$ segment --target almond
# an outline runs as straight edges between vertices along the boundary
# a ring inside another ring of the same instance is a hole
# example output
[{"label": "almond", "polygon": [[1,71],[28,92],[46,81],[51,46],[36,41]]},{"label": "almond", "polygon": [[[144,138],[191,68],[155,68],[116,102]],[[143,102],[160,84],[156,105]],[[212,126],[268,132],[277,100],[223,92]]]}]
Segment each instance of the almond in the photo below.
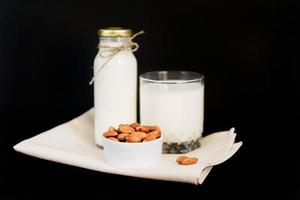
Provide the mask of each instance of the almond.
[{"label": "almond", "polygon": [[122,133],[131,133],[135,132],[134,128],[131,127],[126,125],[122,125],[120,126],[119,127],[119,131]]},{"label": "almond", "polygon": [[141,126],[140,125],[139,123],[133,123],[129,125],[131,126],[130,127],[134,128],[134,129]]},{"label": "almond", "polygon": [[124,141],[126,138],[126,137],[130,135],[129,133],[120,133],[117,137],[120,141]]},{"label": "almond", "polygon": [[109,131],[116,131],[114,127],[110,126],[109,129]]},{"label": "almond", "polygon": [[137,131],[141,131],[142,127],[140,126],[139,126],[134,129]]},{"label": "almond", "polygon": [[179,156],[176,161],[181,165],[189,165],[196,164],[198,162],[198,158],[194,157],[183,156]]},{"label": "almond", "polygon": [[151,130],[151,126],[142,126],[139,131],[146,132],[144,133],[149,133]]},{"label": "almond", "polygon": [[144,139],[149,135],[143,132],[135,132],[130,135],[132,136],[136,136],[141,138],[142,141]]},{"label": "almond", "polygon": [[149,135],[142,141],[144,142],[151,141],[157,139],[154,135]]},{"label": "almond", "polygon": [[103,136],[107,138],[108,137],[114,137],[118,135],[118,134],[113,127],[110,127],[109,130],[103,133]]},{"label": "almond", "polygon": [[156,137],[157,138],[159,138],[161,136],[160,131],[156,130],[155,131],[151,131],[148,135],[152,135]]},{"label": "almond", "polygon": [[184,165],[189,165],[196,164],[198,161],[198,159],[194,157],[190,158],[188,158],[183,160],[181,164]]},{"label": "almond", "polygon": [[142,125],[141,131],[147,132],[156,131],[160,131],[160,128],[157,126],[150,126],[144,125],[143,127]]},{"label": "almond", "polygon": [[119,142],[119,140],[117,138],[113,137],[108,137],[107,139],[117,142]]},{"label": "almond", "polygon": [[179,156],[176,161],[177,161],[178,164],[182,164],[182,161],[188,158],[187,156]]},{"label": "almond", "polygon": [[142,139],[139,137],[134,135],[130,135],[126,137],[126,141],[132,143],[136,143],[141,142]]},{"label": "almond", "polygon": [[151,131],[161,131],[160,127],[155,125],[156,126],[151,126]]}]

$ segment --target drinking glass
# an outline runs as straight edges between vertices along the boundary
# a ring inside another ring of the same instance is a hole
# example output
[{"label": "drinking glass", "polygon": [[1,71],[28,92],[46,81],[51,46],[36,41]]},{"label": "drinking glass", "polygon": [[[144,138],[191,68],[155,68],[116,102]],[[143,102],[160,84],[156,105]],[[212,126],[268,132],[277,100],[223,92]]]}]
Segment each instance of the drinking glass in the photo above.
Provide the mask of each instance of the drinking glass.
[{"label": "drinking glass", "polygon": [[140,84],[140,120],[141,124],[158,125],[161,129],[163,136],[163,153],[186,153],[200,147],[200,140],[202,136],[204,116],[204,76],[196,72],[182,71],[154,71],[150,72],[147,72],[139,76]]}]

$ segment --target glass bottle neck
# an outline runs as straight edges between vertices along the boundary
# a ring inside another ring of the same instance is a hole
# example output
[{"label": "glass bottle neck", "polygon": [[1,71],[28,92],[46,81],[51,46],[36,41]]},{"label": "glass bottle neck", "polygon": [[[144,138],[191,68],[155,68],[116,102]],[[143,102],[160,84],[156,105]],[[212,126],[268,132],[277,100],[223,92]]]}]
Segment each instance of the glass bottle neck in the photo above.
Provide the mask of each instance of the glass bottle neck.
[{"label": "glass bottle neck", "polygon": [[105,46],[114,47],[119,46],[128,42],[130,38],[128,37],[101,37],[99,38],[100,42],[100,45]]}]

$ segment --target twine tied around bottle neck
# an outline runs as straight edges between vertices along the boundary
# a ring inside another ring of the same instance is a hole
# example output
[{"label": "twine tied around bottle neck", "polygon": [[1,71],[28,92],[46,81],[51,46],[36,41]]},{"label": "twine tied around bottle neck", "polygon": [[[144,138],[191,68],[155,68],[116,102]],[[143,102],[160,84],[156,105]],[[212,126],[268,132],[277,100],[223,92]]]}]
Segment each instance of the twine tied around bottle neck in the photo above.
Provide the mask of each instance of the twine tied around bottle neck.
[{"label": "twine tied around bottle neck", "polygon": [[[115,55],[124,50],[128,50],[132,52],[133,52],[137,51],[139,47],[138,43],[134,42],[133,43],[133,39],[139,35],[146,33],[142,30],[141,30],[130,37],[127,42],[118,46],[113,47],[111,46],[98,44],[98,48],[103,48],[103,50],[99,52],[98,56],[102,57],[103,58],[107,58],[107,59],[103,64],[95,73],[92,79],[89,83],[91,85],[93,84],[95,80],[98,76],[100,72]],[[106,56],[105,53],[108,53]]]}]

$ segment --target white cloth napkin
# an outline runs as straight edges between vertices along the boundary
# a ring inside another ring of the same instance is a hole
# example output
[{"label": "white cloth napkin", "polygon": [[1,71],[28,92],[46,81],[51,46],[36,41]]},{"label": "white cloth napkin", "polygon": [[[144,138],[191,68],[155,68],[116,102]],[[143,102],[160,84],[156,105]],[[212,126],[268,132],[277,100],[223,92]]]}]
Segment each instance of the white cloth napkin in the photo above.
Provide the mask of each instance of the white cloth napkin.
[{"label": "white cloth napkin", "polygon": [[198,157],[199,161],[196,165],[183,166],[176,163],[177,154],[163,154],[160,162],[154,166],[144,169],[121,169],[108,165],[103,159],[103,150],[96,146],[94,142],[93,127],[94,110],[92,109],[82,115],[68,122],[31,138],[23,141],[14,146],[15,150],[22,153],[43,159],[71,165],[101,172],[124,175],[145,178],[181,182],[196,184],[201,184],[209,173],[213,166],[224,162],[236,153],[242,144],[242,142],[235,143],[235,137],[234,128],[227,131],[219,132],[211,134],[203,138],[201,142],[201,148],[186,154]]}]

